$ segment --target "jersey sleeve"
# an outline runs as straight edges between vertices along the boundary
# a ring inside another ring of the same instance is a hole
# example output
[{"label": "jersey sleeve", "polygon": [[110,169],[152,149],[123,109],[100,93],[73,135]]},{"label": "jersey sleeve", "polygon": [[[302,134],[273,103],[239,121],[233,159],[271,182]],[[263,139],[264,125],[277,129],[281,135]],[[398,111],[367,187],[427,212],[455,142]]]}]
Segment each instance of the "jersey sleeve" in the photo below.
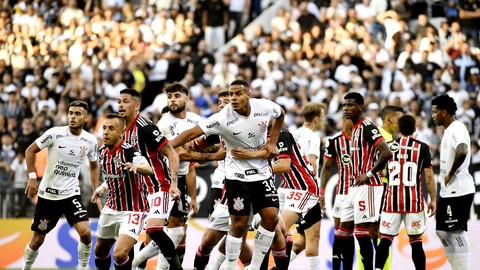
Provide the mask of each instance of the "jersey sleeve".
[{"label": "jersey sleeve", "polygon": [[223,118],[223,114],[222,113],[226,110],[223,110],[219,112],[215,114],[214,114],[205,120],[198,123],[199,127],[202,129],[205,134],[206,137],[213,135],[220,135],[222,131],[222,128],[221,123]]},{"label": "jersey sleeve", "polygon": [[128,162],[130,162],[134,164],[139,164],[143,162],[148,162],[146,158],[135,148],[134,147],[130,147],[126,149],[125,150],[126,158]]},{"label": "jersey sleeve", "polygon": [[422,143],[421,147],[420,154],[422,157],[423,162],[422,163],[422,167],[423,169],[432,167],[431,158],[431,154],[430,149],[428,145],[424,143]]},{"label": "jersey sleeve", "polygon": [[55,136],[54,128],[50,128],[52,129],[49,129],[43,134],[38,138],[35,141],[37,145],[40,149],[44,149],[48,147],[53,143]]},{"label": "jersey sleeve", "polygon": [[154,149],[158,152],[160,152],[163,147],[167,144],[168,140],[165,136],[163,136],[159,129],[156,125],[152,124],[143,127],[139,129],[140,134],[139,135],[139,136],[143,136],[144,139],[146,144],[148,145],[150,149]]},{"label": "jersey sleeve", "polygon": [[306,155],[315,155],[318,159],[320,156],[320,138],[316,135],[310,137],[308,142],[306,151],[305,152]]},{"label": "jersey sleeve", "polygon": [[369,143],[373,145],[377,145],[380,141],[384,140],[384,139],[377,127],[375,125],[371,124],[372,125],[366,125],[364,128],[365,134],[364,132],[364,137]]},{"label": "jersey sleeve", "polygon": [[325,144],[325,150],[324,157],[331,160],[335,158],[337,154],[335,150],[334,144],[334,140],[331,138],[329,138]]},{"label": "jersey sleeve", "polygon": [[468,145],[468,142],[467,137],[469,137],[469,135],[468,131],[463,123],[458,122],[457,124],[458,125],[454,127],[456,132],[451,132],[451,141],[454,148],[455,148],[459,147],[457,146],[463,143]]},{"label": "jersey sleeve", "polygon": [[276,118],[280,117],[282,109],[281,106],[274,102],[270,100],[266,99],[263,99],[267,102],[261,104],[265,106],[264,109],[267,109],[265,110],[270,111],[270,115],[274,118],[276,119]]},{"label": "jersey sleeve", "polygon": [[94,144],[87,156],[88,156],[88,160],[91,162],[95,161],[97,160],[98,150],[98,145],[99,144],[95,143]]},{"label": "jersey sleeve", "polygon": [[279,152],[278,159],[285,158],[289,158],[291,157],[292,147],[292,143],[294,143],[294,139],[291,135],[289,136],[288,132],[281,132],[279,135],[278,142],[277,140],[277,145]]}]

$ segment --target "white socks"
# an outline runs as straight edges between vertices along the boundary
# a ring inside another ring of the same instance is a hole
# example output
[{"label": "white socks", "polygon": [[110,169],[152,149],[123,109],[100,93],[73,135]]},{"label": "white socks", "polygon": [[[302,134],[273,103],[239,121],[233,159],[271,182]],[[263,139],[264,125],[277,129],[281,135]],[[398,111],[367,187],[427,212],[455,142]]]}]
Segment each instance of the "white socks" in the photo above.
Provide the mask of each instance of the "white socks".
[{"label": "white socks", "polygon": [[29,245],[30,244],[27,244],[24,251],[23,267],[21,268],[24,270],[30,270],[38,254],[38,250],[35,251],[30,248]]},{"label": "white socks", "polygon": [[234,237],[229,234],[228,234],[226,238],[226,245],[225,249],[226,253],[226,269],[229,270],[233,270],[237,269],[237,259],[238,259],[241,252],[242,242],[242,237],[238,238]]},{"label": "white socks", "polygon": [[225,261],[226,257],[225,255],[220,252],[218,252],[218,254],[215,258],[215,259],[211,265],[212,266],[207,266],[206,269],[211,270],[219,270],[223,262]]},{"label": "white socks", "polygon": [[158,247],[154,241],[150,241],[144,248],[135,254],[134,259],[132,262],[132,269],[133,269],[139,266],[138,265],[144,261],[149,259],[159,254],[159,251]]},{"label": "white socks", "polygon": [[448,260],[451,265],[453,270],[469,270],[469,245],[467,236],[465,232],[463,231],[449,232],[436,230],[436,234],[440,239],[444,247],[444,250]]},{"label": "white socks", "polygon": [[250,264],[249,268],[252,269],[259,269],[266,254],[272,243],[275,233],[274,231],[269,231],[264,228],[260,225],[257,231],[254,241],[254,247],[251,264]]},{"label": "white socks", "polygon": [[78,255],[78,269],[88,269],[88,264],[91,252],[92,244],[85,245],[84,243],[80,242],[79,242],[77,247]]},{"label": "white socks", "polygon": [[174,244],[175,248],[176,248],[182,239],[184,235],[184,228],[182,227],[176,227],[172,228],[167,228],[165,231],[167,235],[171,238]]},{"label": "white socks", "polygon": [[308,267],[308,269],[312,270],[316,270],[320,268],[320,263],[319,256],[307,256],[306,259]]}]

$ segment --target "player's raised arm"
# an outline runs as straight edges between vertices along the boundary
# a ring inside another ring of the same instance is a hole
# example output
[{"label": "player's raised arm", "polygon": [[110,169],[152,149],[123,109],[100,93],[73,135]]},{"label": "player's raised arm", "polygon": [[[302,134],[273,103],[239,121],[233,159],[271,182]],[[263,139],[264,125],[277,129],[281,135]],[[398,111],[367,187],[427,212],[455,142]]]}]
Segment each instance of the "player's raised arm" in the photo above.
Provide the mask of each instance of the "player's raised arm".
[{"label": "player's raised arm", "polygon": [[170,140],[171,147],[175,148],[184,144],[204,134],[204,131],[199,127],[201,126],[197,125],[196,126],[181,133],[171,141]]}]

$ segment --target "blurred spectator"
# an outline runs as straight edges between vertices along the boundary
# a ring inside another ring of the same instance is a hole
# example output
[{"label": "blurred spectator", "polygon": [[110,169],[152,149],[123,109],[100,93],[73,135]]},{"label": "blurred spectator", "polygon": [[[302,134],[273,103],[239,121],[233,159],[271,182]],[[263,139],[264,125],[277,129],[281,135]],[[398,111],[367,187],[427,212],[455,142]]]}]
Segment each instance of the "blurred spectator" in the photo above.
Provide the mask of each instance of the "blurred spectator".
[{"label": "blurred spectator", "polygon": [[458,0],[458,7],[460,22],[462,26],[462,32],[471,40],[474,47],[478,47],[480,45],[479,34],[480,17],[478,1],[474,0]]},{"label": "blurred spectator", "polygon": [[29,209],[30,205],[30,201],[25,194],[25,187],[27,183],[28,174],[24,150],[20,151],[16,150],[16,156],[13,160],[10,167],[10,178],[9,180],[13,189],[13,193],[11,213],[11,217],[26,217],[26,214]]},{"label": "blurred spectator", "polygon": [[228,35],[229,39],[231,39],[242,31],[247,22],[251,7],[251,0],[228,0],[229,4],[228,11],[229,9],[229,28]]},{"label": "blurred spectator", "polygon": [[202,24],[202,28],[205,33],[205,39],[208,52],[213,53],[218,49],[225,44],[225,36],[228,24],[228,9],[222,0],[211,0],[209,1],[203,0],[203,5]]},{"label": "blurred spectator", "polygon": [[0,185],[5,186],[9,185],[10,165],[14,159],[16,155],[13,145],[13,141],[14,139],[10,133],[6,132],[1,135],[0,160]]}]

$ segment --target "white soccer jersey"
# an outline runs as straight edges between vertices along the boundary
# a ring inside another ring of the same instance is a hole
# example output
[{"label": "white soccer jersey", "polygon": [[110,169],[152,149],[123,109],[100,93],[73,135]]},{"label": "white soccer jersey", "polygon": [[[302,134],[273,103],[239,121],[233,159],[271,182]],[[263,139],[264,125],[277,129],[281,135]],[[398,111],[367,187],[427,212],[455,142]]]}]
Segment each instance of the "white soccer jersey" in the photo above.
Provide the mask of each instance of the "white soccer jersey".
[{"label": "white soccer jersey", "polygon": [[[468,194],[475,193],[475,188],[474,181],[468,170],[470,163],[471,156],[470,143],[470,138],[469,133],[465,125],[459,121],[455,120],[445,130],[441,143],[440,156],[440,181],[441,185],[440,196],[444,198],[462,196]],[[445,176],[449,173],[454,160],[456,147],[462,143],[466,143],[468,152],[465,160],[459,168],[447,186],[444,183]]]},{"label": "white soccer jersey", "polygon": [[[211,188],[216,188],[223,189],[223,185],[225,177],[225,162],[224,160],[220,160],[216,162],[218,163],[217,167],[214,172],[212,179],[212,181]],[[221,144],[224,145],[225,145],[225,143],[221,137],[220,138]]]},{"label": "white soccer jersey", "polygon": [[203,130],[206,136],[213,135],[221,135],[225,143],[227,154],[225,160],[225,177],[228,179],[249,182],[269,179],[272,175],[272,171],[268,160],[264,159],[257,159],[241,160],[232,158],[230,151],[233,147],[243,148],[250,150],[257,150],[264,146],[267,141],[267,133],[268,123],[271,118],[278,118],[281,114],[281,107],[277,104],[269,100],[250,98],[250,104],[251,110],[250,115],[246,117],[239,114],[232,109],[231,104],[229,104],[219,112],[211,116],[206,120],[199,123],[200,128]]},{"label": "white soccer jersey", "polygon": [[[194,127],[194,126],[198,124],[201,118],[200,116],[192,112],[187,111],[185,119],[175,118],[171,113],[167,113],[163,115],[161,119],[158,121],[157,125],[159,129],[162,133],[169,141],[174,139],[177,136],[184,131]],[[188,161],[181,161],[179,167],[179,175],[187,175],[189,170],[189,166],[190,162]]]},{"label": "white soccer jersey", "polygon": [[47,161],[45,172],[39,187],[38,196],[50,200],[59,200],[80,194],[79,179],[80,169],[83,162],[87,157],[89,161],[97,161],[97,138],[92,134],[83,130],[79,136],[73,135],[69,130],[69,126],[53,127],[46,131],[43,135],[36,139],[36,143],[40,149],[48,148]]},{"label": "white soccer jersey", "polygon": [[300,146],[300,150],[304,156],[313,155],[314,155],[318,158],[320,158],[320,147],[321,141],[319,136],[313,131],[309,128],[303,127],[301,127],[294,132],[293,131],[293,135],[295,139]]}]

